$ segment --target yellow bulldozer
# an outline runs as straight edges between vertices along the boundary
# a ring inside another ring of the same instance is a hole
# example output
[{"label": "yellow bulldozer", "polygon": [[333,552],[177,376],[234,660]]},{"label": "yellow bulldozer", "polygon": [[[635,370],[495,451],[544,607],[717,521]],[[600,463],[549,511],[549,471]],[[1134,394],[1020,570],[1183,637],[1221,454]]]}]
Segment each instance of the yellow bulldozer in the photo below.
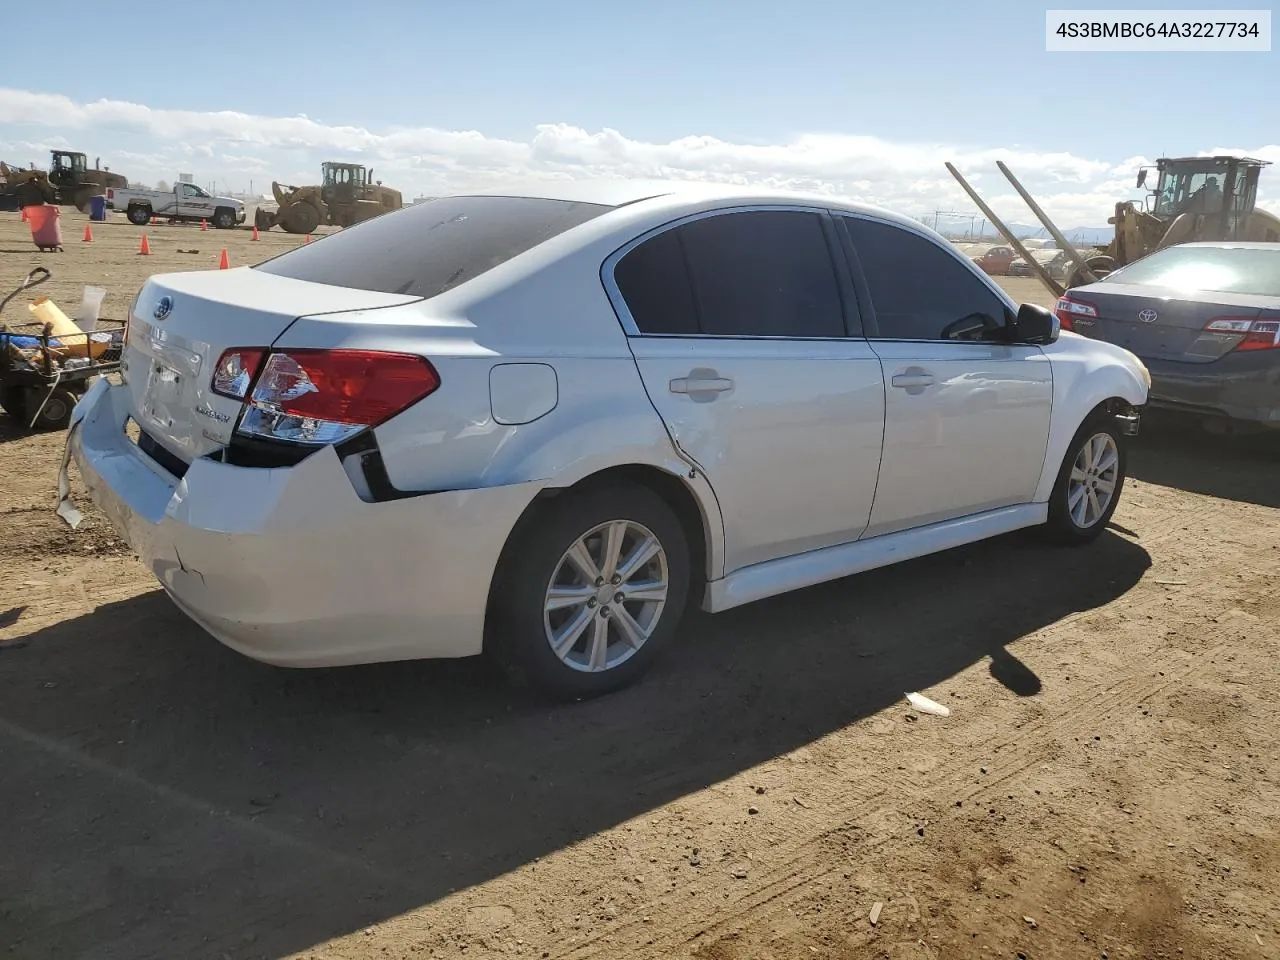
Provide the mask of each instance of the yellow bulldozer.
[{"label": "yellow bulldozer", "polygon": [[[1280,218],[1255,207],[1260,170],[1269,163],[1243,156],[1160,158],[1153,167],[1159,175],[1155,186],[1141,202],[1119,201],[1107,223],[1114,227],[1113,237],[1105,247],[1083,254],[1070,244],[1001,160],[998,167],[1072,262],[1066,274],[1065,290],[1089,283],[1156,250],[1184,242],[1218,240],[1280,241]],[[1023,247],[950,162],[947,168],[997,229],[1055,295],[1061,295],[1065,288],[1034,263]],[[1151,167],[1139,168],[1135,189],[1145,188]]]},{"label": "yellow bulldozer", "polygon": [[261,231],[277,226],[292,234],[309,234],[320,224],[345,227],[403,207],[402,193],[373,180],[373,172],[358,164],[327,162],[322,164],[322,185],[299,187],[272,182],[272,191],[278,207],[274,213],[259,208],[255,215],[255,225]]},{"label": "yellow bulldozer", "polygon": [[53,150],[48,172],[34,168],[14,168],[0,161],[0,193],[15,200],[18,207],[46,204],[73,205],[82,212],[89,212],[91,197],[104,194],[108,188],[124,188],[129,184],[126,177],[100,168],[96,161],[94,169],[88,169],[86,154],[79,152]]}]

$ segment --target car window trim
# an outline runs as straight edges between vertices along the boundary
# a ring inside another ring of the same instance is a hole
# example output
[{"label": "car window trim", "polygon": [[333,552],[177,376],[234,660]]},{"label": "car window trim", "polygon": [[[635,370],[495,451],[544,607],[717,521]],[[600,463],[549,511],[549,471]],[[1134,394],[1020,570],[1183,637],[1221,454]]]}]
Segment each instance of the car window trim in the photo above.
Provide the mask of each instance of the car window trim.
[{"label": "car window trim", "polygon": [[[600,279],[627,338],[726,340],[740,340],[778,342],[842,342],[850,340],[865,341],[860,305],[847,261],[843,266],[837,241],[840,234],[838,226],[832,222],[831,211],[820,204],[746,204],[720,207],[678,217],[650,229],[628,241],[608,255],[601,264]],[[844,336],[768,336],[744,334],[670,333],[648,333],[639,329],[615,279],[614,272],[618,262],[634,249],[651,239],[687,224],[711,217],[736,213],[770,211],[812,213],[819,215],[841,306],[841,319],[845,332]]]},{"label": "car window trim", "polygon": [[839,222],[838,228],[849,264],[862,314],[865,336],[870,341],[890,343],[914,343],[947,344],[958,346],[991,345],[993,341],[974,341],[891,337],[881,336],[877,315],[860,257],[844,222],[845,218],[863,220],[898,229],[918,236],[953,258],[998,298],[1006,308],[1005,326],[1017,315],[1017,306],[1013,299],[988,276],[949,243],[940,242],[926,231],[887,218],[859,212],[830,211]]}]

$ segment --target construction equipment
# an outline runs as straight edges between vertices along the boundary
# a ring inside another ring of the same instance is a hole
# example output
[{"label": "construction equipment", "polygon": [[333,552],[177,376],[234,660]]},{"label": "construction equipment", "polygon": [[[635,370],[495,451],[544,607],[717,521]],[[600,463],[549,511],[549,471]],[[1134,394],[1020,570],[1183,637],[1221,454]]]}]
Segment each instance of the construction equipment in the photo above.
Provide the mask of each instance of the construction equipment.
[{"label": "construction equipment", "polygon": [[[1268,162],[1241,156],[1159,158],[1154,168],[1159,174],[1156,186],[1142,202],[1118,201],[1108,223],[1114,227],[1114,237],[1104,248],[1084,254],[1071,245],[1002,161],[997,161],[997,166],[1072,262],[1066,274],[1065,289],[1090,283],[1156,250],[1180,243],[1205,240],[1280,241],[1280,218],[1255,207],[1259,173]],[[948,170],[1010,244],[1026,257],[1018,242],[950,162],[946,164]],[[1028,259],[1028,264],[1050,291],[1059,296],[1065,288]],[[1150,167],[1139,168],[1135,190],[1145,187]]]},{"label": "construction equipment", "polygon": [[0,192],[16,197],[18,206],[22,207],[46,204],[73,205],[83,213],[89,213],[91,197],[104,194],[108,188],[121,188],[127,186],[127,177],[100,168],[100,161],[96,161],[93,169],[88,168],[86,154],[79,152],[52,150],[49,172],[34,168],[14,168],[0,161],[0,178],[5,182]]},{"label": "construction equipment", "polygon": [[259,208],[255,215],[255,225],[261,232],[277,225],[292,234],[309,234],[322,224],[345,227],[403,207],[402,193],[373,180],[373,172],[358,164],[327,162],[322,164],[322,185],[300,187],[272,182],[272,192],[278,205],[274,213]]}]

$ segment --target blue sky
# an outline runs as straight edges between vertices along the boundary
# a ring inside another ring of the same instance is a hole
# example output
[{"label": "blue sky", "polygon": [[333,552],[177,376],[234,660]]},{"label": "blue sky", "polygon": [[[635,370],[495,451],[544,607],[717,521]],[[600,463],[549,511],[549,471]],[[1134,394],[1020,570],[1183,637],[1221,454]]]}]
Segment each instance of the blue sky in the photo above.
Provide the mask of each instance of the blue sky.
[{"label": "blue sky", "polygon": [[[1044,52],[1044,4],[998,0],[835,3],[816,0],[648,0],[643,4],[546,0],[542,3],[316,2],[223,0],[182,11],[170,2],[116,0],[102,53],[59,57],[55,69],[36,71],[27,56],[5,56],[0,72],[0,158],[44,163],[48,156],[21,154],[63,142],[114,159],[113,167],[132,176],[172,179],[179,167],[237,188],[278,178],[294,181],[351,148],[409,196],[509,175],[653,174],[761,179],[809,188],[816,185],[896,206],[966,208],[941,165],[943,159],[971,160],[996,192],[994,158],[1000,149],[1062,216],[1099,222],[1135,159],[1224,148],[1258,153],[1280,142],[1280,54],[1051,54]],[[49,3],[9,7],[6,34],[37,36],[51,19]],[[130,49],[128,23],[161,44],[170,24],[175,51]],[[243,114],[250,120],[201,129],[199,115],[217,110]],[[148,120],[127,109],[93,106],[104,100],[146,109]],[[269,121],[301,115],[308,127]]]}]

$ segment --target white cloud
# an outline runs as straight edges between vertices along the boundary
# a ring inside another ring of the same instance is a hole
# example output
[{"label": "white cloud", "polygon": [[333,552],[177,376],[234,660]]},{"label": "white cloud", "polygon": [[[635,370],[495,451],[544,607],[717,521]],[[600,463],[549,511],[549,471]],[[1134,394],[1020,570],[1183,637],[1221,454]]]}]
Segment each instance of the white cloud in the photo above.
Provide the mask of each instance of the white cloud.
[{"label": "white cloud", "polygon": [[[373,166],[377,177],[410,197],[533,179],[598,176],[694,179],[760,184],[843,195],[918,216],[937,210],[972,211],[973,205],[944,169],[944,161],[953,161],[1004,219],[1028,224],[1035,220],[995,166],[1002,159],[1061,227],[1102,226],[1117,200],[1135,198],[1134,175],[1146,157],[1083,157],[1067,152],[938,143],[895,143],[867,135],[804,134],[780,144],[735,143],[695,134],[662,143],[638,141],[613,128],[589,131],[563,123],[538,124],[526,141],[491,137],[479,131],[400,127],[379,132],[356,126],[327,124],[303,115],[275,117],[237,112],[158,109],[122,101],[77,102],[61,95],[0,87],[0,156],[15,162],[46,161],[49,148],[76,148],[102,157],[106,165],[137,180],[175,179],[177,171],[194,171],[197,180],[243,189],[252,177],[256,189],[265,190],[272,176],[293,184],[316,179],[322,159],[349,159]],[[1233,152],[1280,160],[1280,146]]]}]

